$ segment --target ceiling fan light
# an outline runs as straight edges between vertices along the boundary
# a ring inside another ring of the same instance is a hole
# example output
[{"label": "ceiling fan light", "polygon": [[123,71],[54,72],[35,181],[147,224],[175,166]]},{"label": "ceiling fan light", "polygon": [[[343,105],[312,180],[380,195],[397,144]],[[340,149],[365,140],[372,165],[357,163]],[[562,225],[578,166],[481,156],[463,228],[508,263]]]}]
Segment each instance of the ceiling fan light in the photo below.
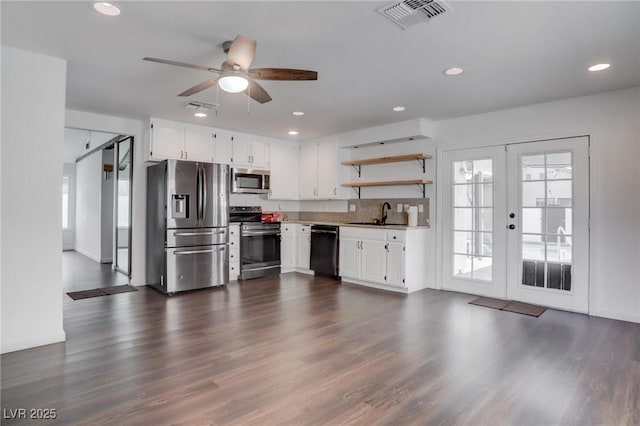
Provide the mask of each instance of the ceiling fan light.
[{"label": "ceiling fan light", "polygon": [[93,8],[98,12],[104,15],[111,16],[117,16],[121,14],[121,10],[120,7],[113,3],[101,1],[97,1],[93,3]]},{"label": "ceiling fan light", "polygon": [[219,87],[223,90],[230,93],[238,93],[243,91],[247,89],[249,83],[247,79],[244,77],[236,75],[228,75],[221,77],[218,81]]}]

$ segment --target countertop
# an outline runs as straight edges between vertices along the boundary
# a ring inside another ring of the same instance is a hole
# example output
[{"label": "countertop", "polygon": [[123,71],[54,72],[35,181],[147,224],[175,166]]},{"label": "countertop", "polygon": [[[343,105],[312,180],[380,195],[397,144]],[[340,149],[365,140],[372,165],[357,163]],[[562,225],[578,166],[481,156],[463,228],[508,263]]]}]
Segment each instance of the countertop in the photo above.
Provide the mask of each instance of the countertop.
[{"label": "countertop", "polygon": [[396,224],[379,225],[371,224],[355,224],[335,222],[318,221],[302,220],[289,220],[281,223],[285,224],[289,223],[294,224],[294,223],[306,225],[315,225],[313,224],[322,225],[341,226],[356,227],[378,229],[391,229],[400,230],[423,229],[429,229],[429,226],[412,226]]}]

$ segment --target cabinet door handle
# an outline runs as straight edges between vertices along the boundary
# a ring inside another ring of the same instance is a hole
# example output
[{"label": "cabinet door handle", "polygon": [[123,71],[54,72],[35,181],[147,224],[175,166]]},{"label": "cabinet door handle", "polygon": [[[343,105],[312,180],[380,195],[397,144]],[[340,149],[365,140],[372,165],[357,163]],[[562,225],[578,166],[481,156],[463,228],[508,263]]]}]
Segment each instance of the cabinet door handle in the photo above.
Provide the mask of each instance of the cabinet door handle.
[{"label": "cabinet door handle", "polygon": [[189,152],[185,151],[185,159],[189,158],[188,157],[188,153]]},{"label": "cabinet door handle", "polygon": [[181,155],[180,158],[183,159],[183,154],[184,156],[183,151],[181,151]]}]

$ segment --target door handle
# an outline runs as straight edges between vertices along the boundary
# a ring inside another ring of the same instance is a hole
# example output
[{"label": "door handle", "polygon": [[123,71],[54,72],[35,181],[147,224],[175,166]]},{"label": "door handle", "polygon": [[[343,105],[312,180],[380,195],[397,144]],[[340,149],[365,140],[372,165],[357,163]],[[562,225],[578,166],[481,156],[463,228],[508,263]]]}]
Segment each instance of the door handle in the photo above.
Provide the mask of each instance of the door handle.
[{"label": "door handle", "polygon": [[[179,233],[174,233],[174,236],[192,236],[209,235],[213,235],[213,232],[177,232]],[[224,231],[220,232],[220,231],[216,233],[224,233]]]},{"label": "door handle", "polygon": [[514,214],[513,212],[509,214],[509,218],[513,218],[511,219],[515,218],[515,212]]},{"label": "door handle", "polygon": [[513,224],[511,224],[507,227],[511,230],[515,229],[515,225]]},{"label": "door handle", "polygon": [[208,249],[210,250],[196,250],[178,251],[174,251],[174,254],[177,255],[188,255],[199,254],[208,253],[212,253],[215,251],[212,249]]}]

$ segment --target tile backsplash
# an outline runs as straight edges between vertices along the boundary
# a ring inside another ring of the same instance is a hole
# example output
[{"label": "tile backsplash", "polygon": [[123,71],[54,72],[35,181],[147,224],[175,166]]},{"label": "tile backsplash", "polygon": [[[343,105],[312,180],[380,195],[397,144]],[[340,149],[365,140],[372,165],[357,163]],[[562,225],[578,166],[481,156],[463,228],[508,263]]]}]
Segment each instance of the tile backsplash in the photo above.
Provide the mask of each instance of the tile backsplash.
[{"label": "tile backsplash", "polygon": [[[382,206],[385,201],[391,205],[391,210],[388,211],[387,224],[407,224],[407,215],[406,211],[409,206],[418,206],[418,226],[430,226],[429,209],[429,198],[400,198],[392,199],[349,199],[347,205],[348,212],[289,212],[287,216],[289,220],[313,220],[329,222],[338,222],[342,223],[353,222],[366,222],[381,218],[381,212]],[[400,213],[398,211],[400,205]]]}]

